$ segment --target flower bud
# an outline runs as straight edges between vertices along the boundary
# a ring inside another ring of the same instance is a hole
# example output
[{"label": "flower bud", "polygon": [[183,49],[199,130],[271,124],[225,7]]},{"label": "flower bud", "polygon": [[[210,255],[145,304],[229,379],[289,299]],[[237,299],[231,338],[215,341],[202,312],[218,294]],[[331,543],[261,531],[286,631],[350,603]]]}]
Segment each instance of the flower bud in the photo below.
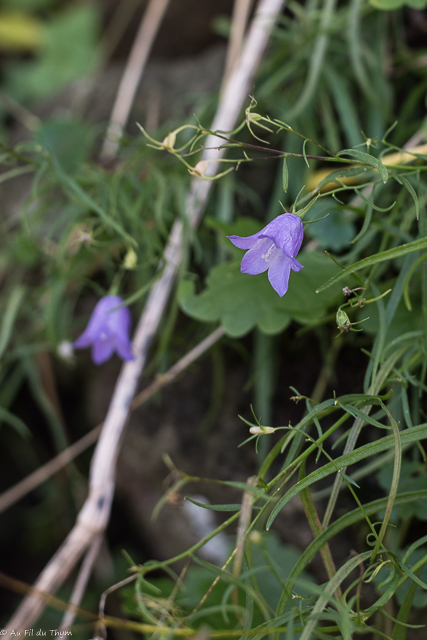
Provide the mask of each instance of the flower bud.
[{"label": "flower bud", "polygon": [[246,122],[255,122],[260,120],[264,117],[259,114],[251,111],[249,107],[246,111]]},{"label": "flower bud", "polygon": [[251,434],[255,435],[259,435],[270,434],[275,432],[275,428],[271,427],[259,426],[251,426],[249,430]]},{"label": "flower bud", "polygon": [[72,362],[74,357],[74,353],[73,344],[67,340],[62,340],[57,346],[57,353],[60,358],[67,362]]},{"label": "flower bud", "polygon": [[137,255],[135,251],[131,248],[127,252],[124,258],[123,263],[123,268],[129,270],[134,270],[137,264]]},{"label": "flower bud", "polygon": [[249,535],[249,538],[252,543],[256,544],[260,544],[262,541],[263,537],[261,532],[257,530],[252,530]]},{"label": "flower bud", "polygon": [[197,163],[191,172],[193,174],[197,175],[202,178],[205,176],[205,173],[208,167],[208,162],[204,160],[202,160]]},{"label": "flower bud", "polygon": [[344,331],[348,332],[351,327],[351,322],[349,317],[347,313],[341,309],[338,309],[338,310],[336,314],[336,318],[337,326],[340,331]]},{"label": "flower bud", "polygon": [[176,133],[173,131],[166,136],[162,142],[162,146],[167,150],[173,151],[176,140]]}]

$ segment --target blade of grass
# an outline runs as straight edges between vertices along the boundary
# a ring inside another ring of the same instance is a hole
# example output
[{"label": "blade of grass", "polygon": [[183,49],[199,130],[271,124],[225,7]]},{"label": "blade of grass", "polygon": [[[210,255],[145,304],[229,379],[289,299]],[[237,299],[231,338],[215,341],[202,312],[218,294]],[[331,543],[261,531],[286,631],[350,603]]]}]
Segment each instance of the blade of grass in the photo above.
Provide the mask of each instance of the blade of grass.
[{"label": "blade of grass", "polygon": [[403,245],[386,250],[378,254],[363,259],[345,268],[340,272],[334,276],[318,289],[317,288],[316,293],[319,293],[337,282],[360,270],[378,263],[402,257],[416,251],[427,249],[427,238],[423,237]]}]

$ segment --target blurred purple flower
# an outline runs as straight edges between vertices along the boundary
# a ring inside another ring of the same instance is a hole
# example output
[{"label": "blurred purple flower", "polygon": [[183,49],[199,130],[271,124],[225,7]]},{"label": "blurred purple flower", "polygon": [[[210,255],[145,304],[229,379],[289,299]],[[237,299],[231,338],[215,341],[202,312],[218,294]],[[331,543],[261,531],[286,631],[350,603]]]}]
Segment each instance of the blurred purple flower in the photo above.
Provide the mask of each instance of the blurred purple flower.
[{"label": "blurred purple flower", "polygon": [[268,270],[268,278],[274,290],[282,297],[287,292],[291,268],[294,272],[298,272],[304,267],[295,258],[301,246],[303,238],[303,225],[299,216],[287,212],[277,217],[256,234],[247,237],[227,236],[237,248],[248,250],[241,262],[241,272],[253,275],[261,273]]},{"label": "blurred purple flower", "polygon": [[129,336],[131,321],[131,317],[128,307],[117,308],[124,302],[121,297],[113,295],[108,295],[99,300],[93,311],[87,327],[80,337],[72,345],[78,349],[92,346],[92,360],[97,366],[107,361],[115,351],[120,358],[126,361],[133,360],[134,356],[132,352],[132,347]]}]

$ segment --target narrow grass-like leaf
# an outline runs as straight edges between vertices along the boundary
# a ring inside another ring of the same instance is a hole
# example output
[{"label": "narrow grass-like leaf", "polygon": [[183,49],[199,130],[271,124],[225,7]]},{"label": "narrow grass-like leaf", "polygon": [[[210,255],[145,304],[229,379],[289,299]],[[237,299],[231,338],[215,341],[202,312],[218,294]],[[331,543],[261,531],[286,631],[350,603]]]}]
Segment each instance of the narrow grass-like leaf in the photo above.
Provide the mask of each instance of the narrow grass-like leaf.
[{"label": "narrow grass-like leaf", "polygon": [[[319,619],[319,615],[332,599],[332,595],[339,587],[344,579],[355,569],[359,566],[359,564],[369,557],[370,552],[366,552],[351,558],[341,567],[327,585],[323,593],[318,599],[310,614],[300,638],[300,640],[308,640],[312,637],[312,633]],[[351,640],[355,629],[351,622],[350,615],[350,611],[336,603],[337,608],[342,615],[346,615],[348,619],[347,621],[348,627],[346,634],[342,636],[344,640]]]},{"label": "narrow grass-like leaf", "polygon": [[[240,577],[235,576],[211,563],[196,556],[193,556],[193,561],[197,564],[208,570],[216,576],[223,579],[227,583],[230,585],[230,591],[236,587],[249,594],[258,605],[263,613],[267,614],[264,603],[258,593],[253,589],[251,585],[246,582]],[[245,572],[245,576],[249,574],[253,571],[258,571],[262,569],[262,567],[258,567],[253,570],[249,570],[249,572]]]},{"label": "narrow grass-like leaf", "polygon": [[362,421],[382,429],[389,428],[372,418],[367,414],[356,407],[346,404],[339,402],[339,406],[345,411],[351,414],[353,417],[362,419]]},{"label": "narrow grass-like leaf", "polygon": [[[242,505],[238,503],[234,504],[222,504],[214,505],[202,503],[195,500],[185,495],[185,500],[186,500],[197,506],[208,510],[217,511],[238,511],[241,509]],[[260,507],[252,507],[256,509]]]},{"label": "narrow grass-like leaf", "polygon": [[345,75],[337,73],[332,66],[327,66],[325,70],[325,74],[329,90],[332,94],[342,127],[346,135],[349,145],[354,146],[362,142],[361,129],[355,102],[352,100],[352,96]]},{"label": "narrow grass-like leaf", "polygon": [[[305,479],[296,483],[277,503],[272,510],[267,522],[266,528],[269,529],[280,511],[288,502],[304,488],[337,471],[345,468],[350,465],[382,452],[396,445],[395,435],[385,437],[356,449],[349,453],[341,456],[308,475]],[[427,437],[427,422],[402,433],[401,434],[401,446],[409,443],[413,443]]]},{"label": "narrow grass-like leaf", "polygon": [[413,272],[417,269],[419,265],[427,259],[427,253],[422,255],[414,262],[406,275],[403,292],[404,301],[406,306],[409,311],[412,311],[412,305],[410,300],[409,291],[409,286],[410,282]]},{"label": "narrow grass-like leaf", "polygon": [[350,157],[354,158],[360,162],[371,166],[376,169],[379,173],[383,181],[386,182],[388,179],[388,170],[381,161],[369,154],[356,149],[347,149],[341,151],[337,153],[337,156],[349,155]]},{"label": "narrow grass-like leaf", "polygon": [[26,165],[27,166],[22,166],[11,169],[0,174],[0,184],[9,180],[16,177],[35,171],[36,169],[35,167]]},{"label": "narrow grass-like leaf", "polygon": [[386,510],[378,537],[373,552],[372,550],[371,563],[373,561],[379,551],[388,526],[397,493],[400,475],[402,454],[402,446],[398,426],[390,412],[384,405],[384,408],[390,421],[393,433],[395,453],[393,468],[393,476],[387,504]]},{"label": "narrow grass-like leaf", "polygon": [[17,313],[25,294],[25,288],[21,286],[16,286],[10,295],[3,315],[3,319],[0,331],[0,358],[3,356],[9,342]]},{"label": "narrow grass-like leaf", "polygon": [[366,211],[365,216],[362,227],[359,232],[356,236],[351,242],[353,244],[355,243],[363,237],[367,231],[369,229],[372,217],[373,211],[372,205],[368,205]]},{"label": "narrow grass-like leaf", "polygon": [[334,276],[318,289],[316,291],[317,294],[334,284],[338,281],[364,268],[372,266],[372,265],[404,256],[416,251],[422,250],[427,248],[427,238],[421,238],[411,242],[379,253],[361,260],[347,267],[342,271]]},{"label": "narrow grass-like leaf", "polygon": [[408,178],[402,175],[398,174],[393,176],[395,180],[405,187],[412,197],[415,205],[416,215],[417,221],[419,218],[420,210],[419,201],[415,191],[413,187]]},{"label": "narrow grass-like leaf", "polygon": [[[316,538],[322,531],[322,527],[313,501],[309,489],[306,488],[302,490],[300,495],[305,514],[314,537]],[[335,566],[331,552],[327,542],[320,550],[320,554],[329,579],[332,579],[336,572]],[[302,480],[306,476],[305,465],[305,459],[300,468],[299,476],[299,480]],[[336,596],[338,599],[342,600],[342,594],[339,587]]]},{"label": "narrow grass-like leaf", "polygon": [[[412,580],[419,586],[423,589],[427,591],[427,583],[419,578],[406,564],[399,562],[399,568],[404,572],[406,576]],[[415,563],[414,567],[417,572],[418,568],[424,566],[427,562],[427,553],[419,561]]]},{"label": "narrow grass-like leaf", "polygon": [[76,197],[78,201],[83,204],[91,210],[96,212],[106,224],[115,230],[119,235],[133,246],[137,247],[138,244],[134,237],[129,234],[112,218],[108,214],[101,205],[100,205],[80,186],[76,180],[67,174],[65,172],[57,161],[53,159],[53,165],[58,176],[64,187]]},{"label": "narrow grass-like leaf", "polygon": [[[330,540],[341,532],[364,520],[365,516],[359,507],[342,516],[326,528],[316,537],[304,551],[295,565],[290,575],[276,611],[276,615],[282,615],[287,603],[291,599],[293,589],[300,576],[318,552],[325,542]],[[411,491],[396,495],[395,506],[427,499],[427,490]],[[364,505],[364,511],[366,515],[371,516],[384,510],[387,505],[388,498],[381,498]]]},{"label": "narrow grass-like leaf", "polygon": [[32,434],[26,424],[18,417],[4,408],[0,406],[0,421],[8,424],[16,430],[22,437],[26,437]]},{"label": "narrow grass-like leaf", "polygon": [[390,205],[389,206],[384,208],[377,205],[371,200],[364,195],[362,190],[356,189],[354,190],[357,194],[367,205],[380,212],[387,212],[389,211],[395,206],[396,202],[394,202]]},{"label": "narrow grass-like leaf", "polygon": [[408,622],[410,614],[412,610],[413,601],[417,587],[416,582],[412,582],[411,586],[406,594],[403,602],[399,610],[397,617],[396,622],[393,628],[392,640],[405,640],[406,638],[408,628],[406,624]]},{"label": "narrow grass-like leaf", "polygon": [[282,181],[283,191],[286,193],[288,191],[289,177],[289,173],[286,155],[283,159]]}]

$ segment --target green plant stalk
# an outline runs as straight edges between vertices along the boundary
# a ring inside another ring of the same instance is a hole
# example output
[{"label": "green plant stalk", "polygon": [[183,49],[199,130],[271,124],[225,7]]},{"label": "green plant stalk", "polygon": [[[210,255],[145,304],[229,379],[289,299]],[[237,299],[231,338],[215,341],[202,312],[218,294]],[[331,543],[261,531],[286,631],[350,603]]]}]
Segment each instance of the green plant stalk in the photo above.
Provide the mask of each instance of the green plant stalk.
[{"label": "green plant stalk", "polygon": [[[388,358],[379,371],[372,391],[372,395],[377,395],[395,364],[401,356],[407,350],[403,348],[397,351]],[[342,478],[341,474],[337,474],[325,514],[322,526],[327,527],[330,521],[338,497],[342,482]],[[354,448],[361,429],[363,425],[363,419],[357,417],[351,429],[343,454],[349,454]],[[370,412],[371,404],[361,410],[367,414]]]},{"label": "green plant stalk", "polygon": [[398,426],[392,415],[384,405],[383,407],[387,414],[392,428],[395,442],[395,453],[392,482],[391,486],[385,514],[372,555],[370,560],[371,564],[379,551],[388,526],[397,493],[400,475],[402,454],[402,446]]},{"label": "green plant stalk", "polygon": [[192,556],[196,551],[205,545],[208,541],[214,537],[221,531],[222,531],[239,518],[241,512],[237,512],[229,518],[210,534],[184,552],[166,560],[147,563],[140,567],[136,567],[136,570],[144,575],[152,571],[166,567],[174,563]]},{"label": "green plant stalk", "polygon": [[[275,389],[275,383],[276,377],[274,374],[275,365],[274,337],[266,335],[257,329],[255,333],[254,363],[255,409],[263,425],[270,425],[272,418],[272,399]],[[259,461],[261,465],[268,453],[268,438],[262,438],[260,442],[259,451]]]},{"label": "green plant stalk", "polygon": [[[309,525],[315,539],[322,531],[322,526],[315,507],[309,488],[307,487],[300,492],[300,497]],[[328,543],[325,543],[319,550],[325,569],[330,580],[333,578],[336,573],[336,569]],[[299,480],[302,480],[306,474],[306,460],[304,460],[300,468],[299,475]],[[339,586],[335,595],[338,601],[342,601],[342,594],[341,589]]]},{"label": "green plant stalk", "polygon": [[[423,325],[424,335],[424,344],[427,344],[427,264],[425,261],[420,265],[421,271],[421,286],[422,308]],[[420,234],[422,238],[427,238],[427,218],[424,206],[420,211],[419,224]]]},{"label": "green plant stalk", "polygon": [[[280,486],[276,491],[277,494],[281,489],[283,485],[283,480],[287,481],[292,473],[298,468],[305,458],[318,448],[318,446],[328,438],[349,416],[345,414],[333,425],[316,441],[287,466],[274,478],[267,485],[268,491],[280,482]],[[302,431],[303,421],[290,433],[295,437],[297,435],[303,436],[305,431]],[[280,453],[280,449],[279,447],[278,453]]]},{"label": "green plant stalk", "polygon": [[362,9],[365,5],[364,0],[352,0],[350,8],[348,35],[349,49],[351,59],[357,80],[368,98],[378,107],[382,107],[366,75],[362,60],[362,49],[365,45],[361,43],[360,34],[360,20]]},{"label": "green plant stalk", "polygon": [[[412,609],[412,604],[418,584],[413,581],[410,587],[399,610],[392,634],[392,640],[406,640],[407,630],[406,623],[408,623],[410,613]],[[422,569],[420,568],[417,573],[418,578],[420,576]]]},{"label": "green plant stalk", "polygon": [[[340,476],[345,472],[344,470],[350,465],[357,463],[370,456],[374,456],[394,446],[394,436],[390,435],[379,439],[372,443],[366,444],[349,453],[343,455],[325,464],[319,469],[312,472],[302,481],[297,483],[291,487],[285,495],[278,499],[273,496],[272,498],[275,502],[272,512],[267,522],[267,529],[269,529],[280,511],[287,503],[303,489],[337,471],[340,471]],[[427,437],[427,424],[426,422],[401,433],[402,445],[414,444],[418,441]]]},{"label": "green plant stalk", "polygon": [[[409,289],[410,280],[414,272],[427,258],[427,253],[423,253],[412,265],[407,274],[405,279],[403,295],[406,307],[410,311],[412,311],[412,305],[410,300]],[[424,291],[424,287],[423,278],[422,279],[422,291]]]},{"label": "green plant stalk", "polygon": [[2,358],[9,342],[20,305],[26,293],[26,288],[22,286],[18,285],[12,291],[7,302],[6,309],[4,310],[2,323],[0,331],[0,359]]},{"label": "green plant stalk", "polygon": [[[324,591],[324,595],[319,597],[313,609],[302,634],[299,640],[309,640],[318,620],[320,614],[331,599],[333,593],[337,590],[341,583],[352,571],[358,567],[361,562],[368,558],[371,552],[369,551],[352,558],[343,565],[327,585]],[[342,640],[351,640],[352,636],[350,630],[346,630],[348,631],[342,636]]]},{"label": "green plant stalk", "polygon": [[[339,518],[321,532],[317,537],[304,551],[295,565],[288,579],[288,582],[283,592],[276,611],[277,616],[282,615],[288,602],[292,595],[292,591],[296,582],[301,574],[319,551],[323,544],[344,530],[356,524],[364,519],[366,513],[369,517],[386,508],[387,504],[388,498],[383,498],[370,502],[364,506],[365,515],[359,507]],[[402,493],[396,497],[395,505],[404,504],[422,499],[427,499],[427,490]],[[407,577],[401,581],[403,583]]]},{"label": "green plant stalk", "polygon": [[332,19],[336,3],[336,0],[325,0],[322,11],[322,18],[319,31],[319,35],[315,43],[311,57],[309,70],[306,82],[301,94],[295,105],[286,115],[287,119],[292,119],[306,107],[312,96],[317,86],[329,40],[328,30]]}]

